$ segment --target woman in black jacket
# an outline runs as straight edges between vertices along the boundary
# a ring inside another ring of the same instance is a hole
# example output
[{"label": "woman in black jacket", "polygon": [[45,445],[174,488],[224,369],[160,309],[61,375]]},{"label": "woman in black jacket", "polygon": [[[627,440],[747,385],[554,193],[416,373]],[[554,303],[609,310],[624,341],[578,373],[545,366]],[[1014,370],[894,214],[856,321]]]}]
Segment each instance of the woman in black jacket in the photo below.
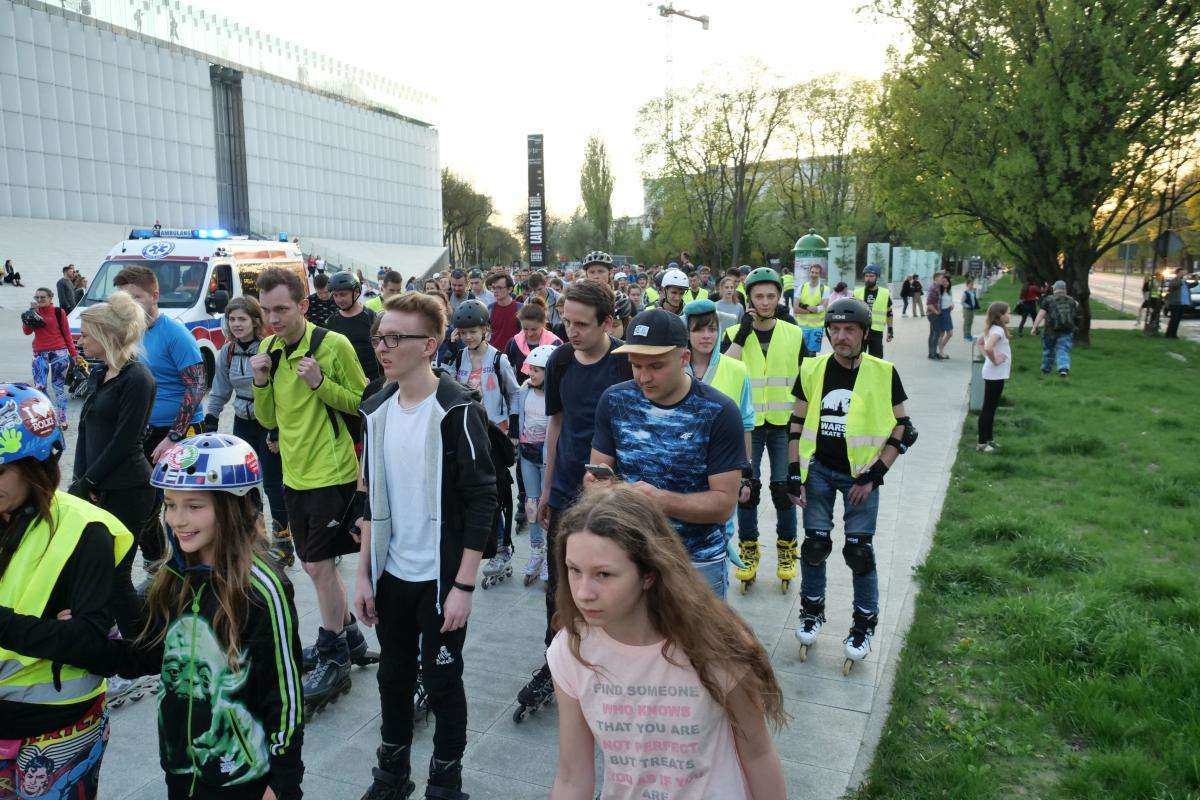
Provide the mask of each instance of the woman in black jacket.
[{"label": "woman in black jacket", "polygon": [[[150,370],[135,357],[146,326],[144,310],[126,293],[118,290],[106,302],[91,306],[82,311],[80,345],[88,357],[101,361],[89,373],[89,396],[81,411],[71,493],[88,500],[115,515],[137,538],[155,517],[155,492],[149,484],[151,470],[142,449],[156,386]],[[138,605],[130,575],[136,547],[132,547],[120,563],[113,600],[113,612],[123,637],[137,637]]]}]

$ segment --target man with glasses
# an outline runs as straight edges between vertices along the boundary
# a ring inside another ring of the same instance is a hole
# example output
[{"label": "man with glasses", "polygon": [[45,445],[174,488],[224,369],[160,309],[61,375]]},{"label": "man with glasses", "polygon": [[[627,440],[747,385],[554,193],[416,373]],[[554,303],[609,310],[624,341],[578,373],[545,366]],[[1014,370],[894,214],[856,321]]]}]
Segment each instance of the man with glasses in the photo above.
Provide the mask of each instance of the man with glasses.
[{"label": "man with glasses", "polygon": [[[362,403],[366,424],[363,481],[368,500],[359,525],[361,544],[353,606],[364,624],[377,625],[381,656],[378,678],[381,704],[381,742],[368,798],[406,798],[416,787],[410,779],[414,713],[413,695],[419,673],[436,721],[426,796],[461,800],[461,761],[467,738],[467,705],[463,680],[463,649],[482,552],[497,509],[497,489],[484,409],[457,380],[430,368],[447,323],[441,302],[428,294],[410,293],[387,300],[373,345],[386,380],[385,388]],[[440,476],[441,486],[431,489],[429,476]]]}]

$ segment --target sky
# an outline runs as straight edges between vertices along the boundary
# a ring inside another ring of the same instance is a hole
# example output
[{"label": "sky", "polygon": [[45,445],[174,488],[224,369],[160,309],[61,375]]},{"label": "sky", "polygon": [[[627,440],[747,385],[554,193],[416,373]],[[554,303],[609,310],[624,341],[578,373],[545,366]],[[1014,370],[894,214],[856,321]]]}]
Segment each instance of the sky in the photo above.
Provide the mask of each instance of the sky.
[{"label": "sky", "polygon": [[855,12],[862,0],[827,0],[821,4],[775,0],[677,0],[674,7],[712,18],[709,31],[688,19],[659,17],[656,4],[637,0],[513,0],[506,2],[339,0],[335,3],[296,3],[292,0],[193,0],[195,5],[434,94],[439,99],[433,121],[439,129],[441,162],[492,197],[497,213],[492,222],[508,226],[527,203],[526,135],[544,133],[547,207],[551,214],[568,217],[580,203],[579,176],[587,136],[598,132],[607,144],[615,180],[612,211],[616,217],[643,213],[639,145],[635,132],[639,107],[671,86],[680,90],[708,77],[741,69],[754,58],[781,80],[793,83],[831,72],[874,79],[885,70],[888,46],[902,44],[899,26]]}]

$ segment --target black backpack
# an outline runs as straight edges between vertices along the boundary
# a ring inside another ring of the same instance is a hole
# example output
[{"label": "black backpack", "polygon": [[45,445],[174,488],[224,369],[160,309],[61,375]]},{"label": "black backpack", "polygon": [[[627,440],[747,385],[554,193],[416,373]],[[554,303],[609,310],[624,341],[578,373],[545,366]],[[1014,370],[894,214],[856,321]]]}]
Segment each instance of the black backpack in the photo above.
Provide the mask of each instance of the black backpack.
[{"label": "black backpack", "polygon": [[[326,405],[324,406],[334,430],[335,438],[339,433],[339,418],[345,426],[356,444],[361,441],[362,427],[361,417],[356,414],[348,414]],[[329,331],[323,327],[315,326],[310,336],[310,345],[304,356],[312,358],[319,349]],[[273,379],[281,361],[283,353],[283,349],[271,350],[277,336],[271,336],[263,344],[271,358],[270,378]]]}]

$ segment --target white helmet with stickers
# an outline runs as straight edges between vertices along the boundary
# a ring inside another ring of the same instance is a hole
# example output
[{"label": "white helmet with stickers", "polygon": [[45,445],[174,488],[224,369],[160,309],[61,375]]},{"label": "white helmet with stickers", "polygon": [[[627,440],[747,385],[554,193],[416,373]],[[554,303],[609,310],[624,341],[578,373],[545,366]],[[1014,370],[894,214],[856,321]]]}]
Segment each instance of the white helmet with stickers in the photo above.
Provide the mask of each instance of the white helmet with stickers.
[{"label": "white helmet with stickers", "polygon": [[556,348],[556,345],[542,345],[531,350],[524,363],[528,366],[546,368],[549,360]]},{"label": "white helmet with stickers", "polygon": [[255,450],[246,442],[238,437],[226,434],[208,433],[184,439],[166,451],[154,468],[150,482],[155,488],[189,491],[224,491],[241,496],[253,489],[261,489],[261,467]]},{"label": "white helmet with stickers", "polygon": [[676,269],[668,269],[664,274],[661,283],[662,288],[675,287],[686,289],[690,286],[688,277],[682,270]]}]

